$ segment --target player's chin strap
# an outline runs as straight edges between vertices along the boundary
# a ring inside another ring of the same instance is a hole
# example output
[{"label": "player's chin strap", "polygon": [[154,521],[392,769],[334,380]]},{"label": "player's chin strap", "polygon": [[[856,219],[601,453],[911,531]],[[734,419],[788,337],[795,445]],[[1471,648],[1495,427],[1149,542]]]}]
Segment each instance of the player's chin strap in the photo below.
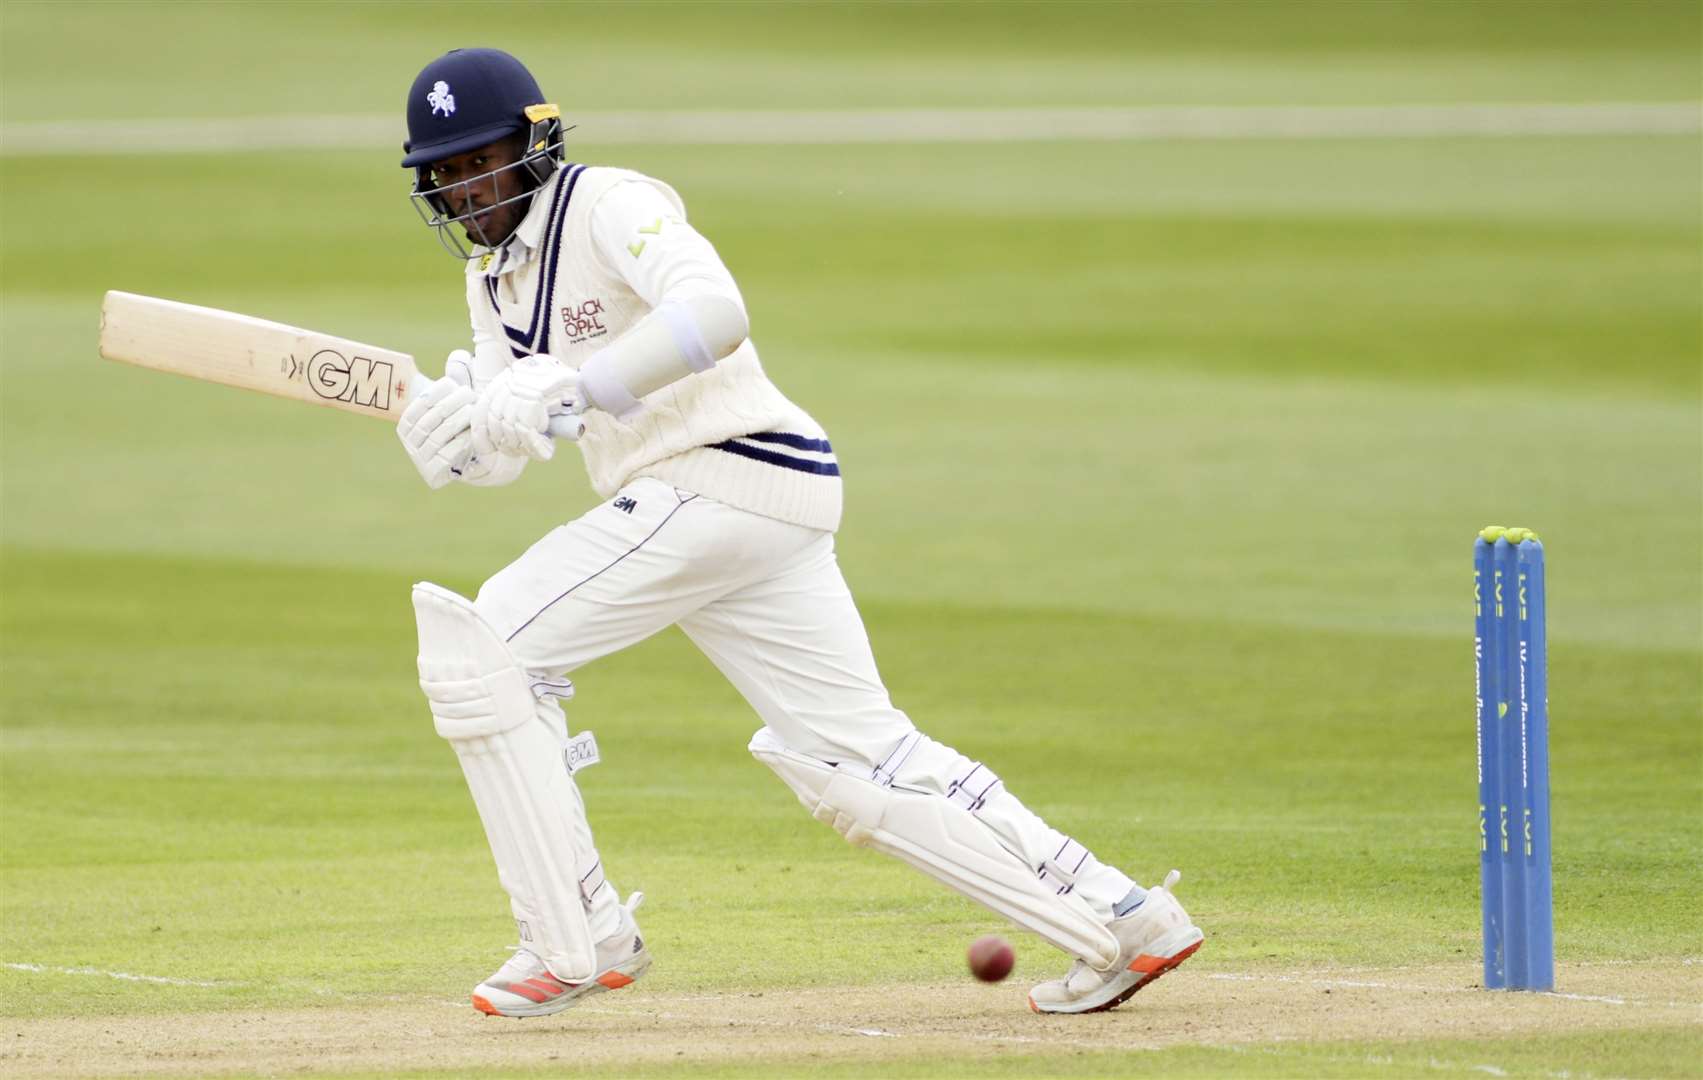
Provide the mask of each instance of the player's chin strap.
[{"label": "player's chin strap", "polygon": [[419,583],[412,590],[418,625],[420,684],[430,702],[436,729],[455,748],[489,841],[503,888],[508,892],[523,947],[536,952],[555,976],[572,984],[596,976],[595,946],[588,923],[587,907],[605,886],[603,874],[571,770],[596,762],[595,742],[586,734],[566,743],[549,718],[561,714],[543,695],[571,696],[570,683],[533,685],[501,639],[465,598],[431,583]]},{"label": "player's chin strap", "polygon": [[1027,814],[990,770],[913,730],[875,769],[850,763],[831,764],[787,749],[775,732],[765,726],[751,739],[750,752],[782,778],[814,817],[836,829],[848,842],[896,856],[1104,972],[1114,964],[1120,947],[1103,920],[1073,889],[1079,871],[1092,860],[1086,849],[1072,840],[1033,866],[1016,853],[1017,813]]}]

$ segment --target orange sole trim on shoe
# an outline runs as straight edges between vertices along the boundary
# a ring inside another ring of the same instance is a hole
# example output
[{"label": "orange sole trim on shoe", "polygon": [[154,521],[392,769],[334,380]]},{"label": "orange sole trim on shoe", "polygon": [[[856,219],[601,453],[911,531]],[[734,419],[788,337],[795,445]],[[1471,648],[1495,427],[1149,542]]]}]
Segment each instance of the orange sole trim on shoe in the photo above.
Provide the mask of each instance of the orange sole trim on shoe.
[{"label": "orange sole trim on shoe", "polygon": [[598,977],[596,981],[608,989],[617,989],[630,984],[635,981],[632,977],[615,971],[609,971]]},{"label": "orange sole trim on shoe", "polygon": [[1147,982],[1154,979],[1178,966],[1200,948],[1204,941],[1194,943],[1172,957],[1159,957],[1143,954],[1138,956],[1129,966],[1129,970],[1143,973],[1148,976]]},{"label": "orange sole trim on shoe", "polygon": [[[1136,993],[1152,984],[1161,976],[1177,967],[1201,947],[1205,939],[1193,944],[1168,959],[1141,955],[1131,965],[1129,969],[1145,973],[1145,977],[1111,1000],[1085,1012],[1103,1012],[1117,1007]],[[1141,962],[1157,960],[1158,964],[1150,970]]]},{"label": "orange sole trim on shoe", "polygon": [[[1205,940],[1195,943],[1170,958],[1155,957],[1148,955],[1140,955],[1129,965],[1129,970],[1140,972],[1147,976],[1110,1001],[1083,1012],[1087,1013],[1107,1011],[1121,1004],[1138,991],[1149,985],[1162,975],[1174,969],[1201,947]],[[1043,1013],[1031,995],[1027,1000],[1031,1011],[1039,1014]]]},{"label": "orange sole trim on shoe", "polygon": [[1149,956],[1145,952],[1129,962],[1129,969],[1144,974],[1156,974],[1174,967],[1201,946],[1201,942],[1197,942],[1184,952],[1178,952],[1177,956]]},{"label": "orange sole trim on shoe", "polygon": [[482,1013],[489,1015],[498,1016],[502,1015],[498,1009],[488,1000],[482,996],[475,994],[471,998],[474,1008]]}]

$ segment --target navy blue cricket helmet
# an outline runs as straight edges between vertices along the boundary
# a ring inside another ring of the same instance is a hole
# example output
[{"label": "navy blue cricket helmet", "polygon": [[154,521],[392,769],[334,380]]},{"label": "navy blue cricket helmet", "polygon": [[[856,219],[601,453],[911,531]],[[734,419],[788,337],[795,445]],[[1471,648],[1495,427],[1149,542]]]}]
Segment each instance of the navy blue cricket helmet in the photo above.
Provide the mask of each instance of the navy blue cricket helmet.
[{"label": "navy blue cricket helmet", "polygon": [[[547,102],[535,78],[519,60],[507,52],[490,48],[454,49],[430,62],[415,78],[405,103],[408,133],[401,165],[416,171],[413,202],[450,252],[466,259],[474,254],[448,226],[460,224],[467,228],[470,215],[455,216],[442,196],[449,185],[438,187],[432,177],[432,163],[481,147],[511,134],[528,133],[523,160],[509,168],[525,170],[527,192],[519,198],[530,200],[533,191],[551,176],[562,161],[563,131],[558,107]],[[483,240],[475,225],[470,240]]]},{"label": "navy blue cricket helmet", "polygon": [[414,80],[407,99],[408,140],[404,144],[403,167],[416,167],[467,151],[528,127],[527,107],[546,104],[538,82],[518,59],[500,50],[485,48],[452,50],[428,64]]}]

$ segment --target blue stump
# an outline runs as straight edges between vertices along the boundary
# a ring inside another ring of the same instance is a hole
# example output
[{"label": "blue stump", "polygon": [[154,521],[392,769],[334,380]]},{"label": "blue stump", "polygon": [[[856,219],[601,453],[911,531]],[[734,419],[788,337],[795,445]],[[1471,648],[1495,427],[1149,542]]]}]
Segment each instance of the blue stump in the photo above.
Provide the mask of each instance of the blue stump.
[{"label": "blue stump", "polygon": [[1553,937],[1549,794],[1547,690],[1543,547],[1529,530],[1490,527],[1483,531],[1474,546],[1477,709],[1484,984],[1488,988],[1549,990],[1553,988]]}]

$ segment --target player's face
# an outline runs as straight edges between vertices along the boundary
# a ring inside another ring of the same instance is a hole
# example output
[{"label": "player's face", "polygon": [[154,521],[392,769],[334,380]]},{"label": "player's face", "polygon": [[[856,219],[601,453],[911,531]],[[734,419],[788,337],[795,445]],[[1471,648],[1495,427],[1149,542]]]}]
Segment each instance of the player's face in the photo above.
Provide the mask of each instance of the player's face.
[{"label": "player's face", "polygon": [[515,167],[524,154],[525,137],[509,136],[470,151],[434,162],[431,168],[432,182],[441,189],[440,196],[453,216],[474,215],[461,224],[470,242],[494,248],[507,239],[524,217],[530,202],[518,199],[531,185],[527,169]]}]

